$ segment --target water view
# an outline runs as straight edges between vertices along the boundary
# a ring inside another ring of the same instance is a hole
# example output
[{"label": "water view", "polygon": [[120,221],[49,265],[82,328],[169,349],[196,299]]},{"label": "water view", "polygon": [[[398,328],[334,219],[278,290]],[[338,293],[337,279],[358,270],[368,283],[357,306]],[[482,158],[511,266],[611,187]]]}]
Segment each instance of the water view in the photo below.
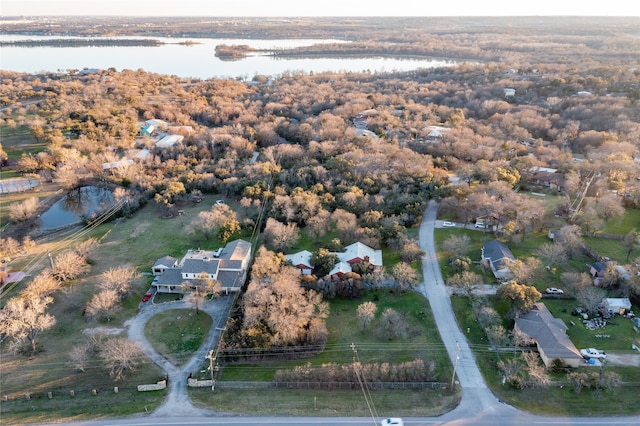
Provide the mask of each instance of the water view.
[{"label": "water view", "polygon": [[41,215],[40,220],[41,224],[40,231],[49,231],[80,223],[83,219],[88,217],[95,213],[103,211],[114,205],[114,200],[112,192],[108,189],[95,186],[87,186],[77,188],[68,192],[65,196],[55,203],[51,208]]},{"label": "water view", "polygon": [[[119,71],[126,69],[136,70],[140,69],[161,74],[174,75],[185,78],[193,77],[202,79],[215,78],[237,78],[250,79],[257,74],[277,76],[287,72],[319,73],[324,72],[377,72],[408,71],[423,68],[445,67],[457,65],[455,61],[431,59],[367,57],[351,58],[347,57],[333,58],[276,58],[266,55],[252,55],[238,61],[223,61],[215,56],[215,47],[220,44],[233,45],[248,45],[254,48],[262,49],[299,47],[322,43],[336,43],[340,40],[319,40],[282,39],[274,40],[220,39],[190,39],[200,44],[183,44],[187,39],[153,37],[166,44],[155,46],[58,47],[41,46],[33,47],[14,47],[2,46],[1,51],[3,70],[32,73],[65,71],[72,69],[101,69],[114,68]],[[60,37],[0,35],[0,41],[61,39],[70,37]],[[128,39],[148,39],[148,37],[121,37]]]}]

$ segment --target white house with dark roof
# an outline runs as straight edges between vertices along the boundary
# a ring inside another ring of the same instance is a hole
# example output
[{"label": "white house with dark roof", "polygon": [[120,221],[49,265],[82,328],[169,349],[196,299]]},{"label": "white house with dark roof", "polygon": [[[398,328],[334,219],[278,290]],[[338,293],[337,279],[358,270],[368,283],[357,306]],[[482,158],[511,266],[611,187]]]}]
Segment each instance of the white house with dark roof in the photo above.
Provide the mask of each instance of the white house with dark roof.
[{"label": "white house with dark roof", "polygon": [[552,367],[555,359],[560,359],[567,366],[576,368],[584,361],[582,356],[579,351],[572,342],[566,333],[568,328],[562,319],[554,317],[543,303],[536,303],[531,311],[521,316],[515,320],[514,330],[520,331],[535,341],[539,354],[546,367]]},{"label": "white house with dark roof", "polygon": [[214,251],[204,250],[188,250],[184,257],[178,262],[170,256],[165,256],[154,263],[153,272],[157,277],[152,284],[156,289],[158,293],[182,293],[182,282],[201,279],[205,274],[208,279],[218,280],[221,284],[223,291],[239,291],[245,281],[251,256],[251,246],[249,242],[242,240],[234,240],[224,247]]},{"label": "white house with dark roof", "polygon": [[504,281],[514,278],[509,268],[510,264],[516,260],[509,248],[503,243],[497,240],[493,240],[484,244],[482,248],[482,263],[489,266],[498,281]]}]

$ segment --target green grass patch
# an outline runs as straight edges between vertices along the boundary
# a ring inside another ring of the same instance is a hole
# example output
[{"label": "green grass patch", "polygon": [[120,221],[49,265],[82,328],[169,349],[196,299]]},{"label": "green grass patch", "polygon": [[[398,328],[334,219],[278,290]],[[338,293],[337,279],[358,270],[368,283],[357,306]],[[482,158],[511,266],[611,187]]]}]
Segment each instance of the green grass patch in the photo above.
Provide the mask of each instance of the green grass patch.
[{"label": "green grass patch", "polygon": [[613,234],[617,234],[624,235],[628,234],[632,229],[640,230],[640,209],[625,209],[624,215],[620,218],[616,218],[611,220],[606,223],[605,228],[605,232]]},{"label": "green grass patch", "polygon": [[198,349],[206,337],[212,324],[212,319],[207,313],[186,309],[177,309],[158,313],[147,322],[144,329],[147,340],[153,345],[156,350],[174,364],[181,365],[188,361]]},{"label": "green grass patch", "polygon": [[[452,367],[435,325],[428,302],[420,295],[413,293],[395,295],[385,291],[374,291],[357,300],[337,298],[330,301],[330,315],[327,321],[329,336],[325,351],[315,356],[302,360],[259,362],[224,365],[220,379],[234,381],[240,380],[249,381],[269,381],[273,379],[276,370],[310,363],[314,366],[320,366],[327,363],[348,364],[352,362],[354,354],[350,345],[354,343],[361,362],[387,362],[398,363],[418,358],[435,362],[438,380],[447,381],[452,372]],[[389,338],[382,336],[378,329],[382,312],[389,307],[404,314],[409,326],[408,336],[404,338]],[[376,318],[366,330],[362,330],[358,325],[356,312],[357,306],[366,301],[373,301],[378,307]]]},{"label": "green grass patch", "polygon": [[585,242],[595,250],[600,256],[608,257],[619,264],[627,264],[632,260],[639,256],[640,256],[640,250],[636,249],[632,251],[627,261],[627,251],[624,247],[621,240],[597,237],[592,237],[584,236],[583,238]]},{"label": "green grass patch", "polygon": [[[190,397],[196,402],[219,413],[270,416],[280,415],[295,416],[345,416],[372,417],[361,390],[296,390],[262,389],[241,390],[216,388],[215,393],[207,389],[194,389],[189,391]],[[417,391],[394,390],[390,391],[371,391],[370,403],[380,417],[399,416],[437,416],[452,410],[459,402],[461,395],[460,391],[454,393],[438,390],[423,390]],[[228,403],[234,401],[233,405]]]}]

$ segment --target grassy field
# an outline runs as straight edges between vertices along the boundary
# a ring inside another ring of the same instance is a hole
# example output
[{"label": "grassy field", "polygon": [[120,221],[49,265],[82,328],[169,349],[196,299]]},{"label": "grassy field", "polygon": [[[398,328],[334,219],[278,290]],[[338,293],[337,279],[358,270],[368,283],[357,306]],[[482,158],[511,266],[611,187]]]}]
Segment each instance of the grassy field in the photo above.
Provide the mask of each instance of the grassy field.
[{"label": "grassy field", "polygon": [[153,317],[146,323],[144,331],[147,339],[160,354],[176,365],[181,365],[190,359],[201,345],[212,324],[212,320],[210,316],[204,313],[197,314],[194,310],[186,309],[172,310],[159,313]]},{"label": "grassy field", "polygon": [[[214,392],[203,388],[190,390],[189,394],[193,401],[219,413],[273,416],[277,415],[300,416],[351,416],[372,417],[361,391],[319,390],[250,390],[218,389]],[[461,397],[460,390],[454,393],[438,390],[417,391],[395,390],[393,391],[371,391],[371,405],[377,417],[400,416],[438,416],[451,410],[457,406]]]},{"label": "grassy field", "polygon": [[[420,295],[413,293],[394,295],[379,290],[359,299],[335,299],[330,301],[330,315],[327,321],[329,336],[326,348],[323,352],[309,359],[286,361],[232,364],[224,365],[219,379],[233,381],[242,380],[255,381],[272,380],[277,369],[287,368],[308,363],[317,366],[327,363],[350,364],[353,359],[353,352],[350,345],[354,342],[360,362],[392,362],[397,363],[418,358],[435,362],[439,380],[446,381],[453,370],[436,327],[427,301]],[[388,307],[403,313],[409,324],[408,338],[389,339],[380,335],[377,329],[380,315]],[[366,301],[373,301],[378,307],[377,318],[364,332],[359,328],[356,313],[357,306]]]}]

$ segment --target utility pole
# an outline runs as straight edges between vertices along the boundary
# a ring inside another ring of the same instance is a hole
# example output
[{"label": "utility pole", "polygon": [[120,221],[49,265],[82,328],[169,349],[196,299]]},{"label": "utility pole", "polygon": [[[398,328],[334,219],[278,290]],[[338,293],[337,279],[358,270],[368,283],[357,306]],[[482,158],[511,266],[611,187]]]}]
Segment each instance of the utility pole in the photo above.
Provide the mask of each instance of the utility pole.
[{"label": "utility pole", "polygon": [[459,358],[459,351],[460,347],[458,342],[456,342],[456,355],[454,363],[454,367],[451,380],[450,389],[452,392],[454,388],[454,382],[456,371],[457,365]]},{"label": "utility pole", "polygon": [[214,349],[210,350],[206,358],[209,359],[210,363],[209,370],[210,370],[211,378],[211,389],[213,393],[215,387],[213,361],[217,358],[214,356],[214,352],[213,350]]}]

